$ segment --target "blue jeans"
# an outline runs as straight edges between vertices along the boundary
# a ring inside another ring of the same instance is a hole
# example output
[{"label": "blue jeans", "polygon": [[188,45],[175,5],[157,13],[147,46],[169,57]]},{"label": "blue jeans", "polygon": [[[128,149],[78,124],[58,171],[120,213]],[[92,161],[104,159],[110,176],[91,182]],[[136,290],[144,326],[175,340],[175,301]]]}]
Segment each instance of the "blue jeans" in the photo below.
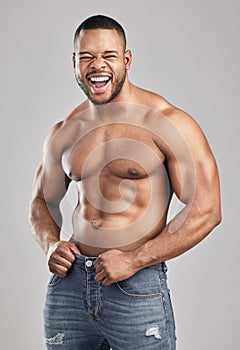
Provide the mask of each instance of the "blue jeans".
[{"label": "blue jeans", "polygon": [[107,286],[95,281],[95,270],[93,264],[96,258],[82,256],[75,253],[76,259],[67,276],[63,278],[53,275],[48,286],[44,311],[45,342],[48,350],[106,350],[112,348],[112,350],[175,350],[175,330],[173,312],[166,280],[166,273],[167,269],[164,262],[141,270],[129,279]]}]

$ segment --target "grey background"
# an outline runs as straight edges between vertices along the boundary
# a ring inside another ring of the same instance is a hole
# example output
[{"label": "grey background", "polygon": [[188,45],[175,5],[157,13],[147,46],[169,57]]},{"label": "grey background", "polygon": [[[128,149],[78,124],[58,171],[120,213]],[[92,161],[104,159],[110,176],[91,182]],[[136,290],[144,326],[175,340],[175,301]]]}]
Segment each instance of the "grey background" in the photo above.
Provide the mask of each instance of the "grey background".
[{"label": "grey background", "polygon": [[43,141],[50,127],[63,118],[78,104],[83,100],[83,96],[76,84],[71,65],[72,41],[73,33],[78,24],[89,15],[100,13],[111,15],[122,23],[127,32],[129,46],[133,52],[133,62],[130,74],[131,80],[138,85],[161,94],[174,104],[191,114],[202,127],[216,156],[220,171],[222,188],[223,222],[207,239],[187,253],[169,262],[169,280],[175,309],[179,350],[218,350],[237,349],[240,341],[239,328],[240,321],[239,282],[239,200],[238,196],[239,162],[239,65],[240,60],[239,43],[239,20],[240,4],[238,0],[185,0],[111,1],[24,0],[20,1],[1,1],[1,47],[1,243],[1,310],[0,341],[2,349],[43,350],[42,333],[42,309],[48,274],[44,255],[31,236],[28,224],[27,215],[33,175],[40,160]]}]

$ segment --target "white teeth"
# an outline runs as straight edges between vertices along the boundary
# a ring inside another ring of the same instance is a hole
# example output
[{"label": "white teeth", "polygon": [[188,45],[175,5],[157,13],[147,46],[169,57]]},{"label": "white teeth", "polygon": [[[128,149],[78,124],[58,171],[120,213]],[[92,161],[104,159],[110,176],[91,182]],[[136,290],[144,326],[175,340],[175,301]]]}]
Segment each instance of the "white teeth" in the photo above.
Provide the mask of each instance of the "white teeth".
[{"label": "white teeth", "polygon": [[111,78],[104,76],[106,77],[92,77],[90,80],[93,82],[104,82],[109,80]]}]

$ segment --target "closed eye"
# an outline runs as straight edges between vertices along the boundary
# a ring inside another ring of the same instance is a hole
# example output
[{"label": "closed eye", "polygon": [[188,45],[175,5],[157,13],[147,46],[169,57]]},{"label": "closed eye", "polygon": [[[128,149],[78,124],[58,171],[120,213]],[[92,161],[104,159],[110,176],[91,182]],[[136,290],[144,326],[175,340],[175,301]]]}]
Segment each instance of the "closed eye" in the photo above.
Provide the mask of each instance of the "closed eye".
[{"label": "closed eye", "polygon": [[91,56],[80,56],[80,60],[89,61],[87,60],[91,60],[94,58]]},{"label": "closed eye", "polygon": [[107,59],[117,59],[117,56],[115,55],[106,55],[102,58]]}]

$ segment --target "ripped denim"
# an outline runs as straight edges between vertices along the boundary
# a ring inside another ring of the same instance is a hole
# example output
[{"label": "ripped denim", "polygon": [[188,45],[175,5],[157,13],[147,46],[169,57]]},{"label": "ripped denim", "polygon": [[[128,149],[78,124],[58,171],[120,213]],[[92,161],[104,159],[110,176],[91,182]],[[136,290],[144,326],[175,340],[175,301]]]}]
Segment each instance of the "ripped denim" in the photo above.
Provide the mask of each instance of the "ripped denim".
[{"label": "ripped denim", "polygon": [[158,350],[176,350],[175,328],[173,313],[166,277],[167,268],[165,262],[143,269],[130,278],[107,287],[95,281],[95,270],[93,264],[96,258],[82,256],[75,253],[76,259],[66,278],[61,278],[53,274],[48,286],[44,311],[45,344],[48,350],[110,350]]}]

